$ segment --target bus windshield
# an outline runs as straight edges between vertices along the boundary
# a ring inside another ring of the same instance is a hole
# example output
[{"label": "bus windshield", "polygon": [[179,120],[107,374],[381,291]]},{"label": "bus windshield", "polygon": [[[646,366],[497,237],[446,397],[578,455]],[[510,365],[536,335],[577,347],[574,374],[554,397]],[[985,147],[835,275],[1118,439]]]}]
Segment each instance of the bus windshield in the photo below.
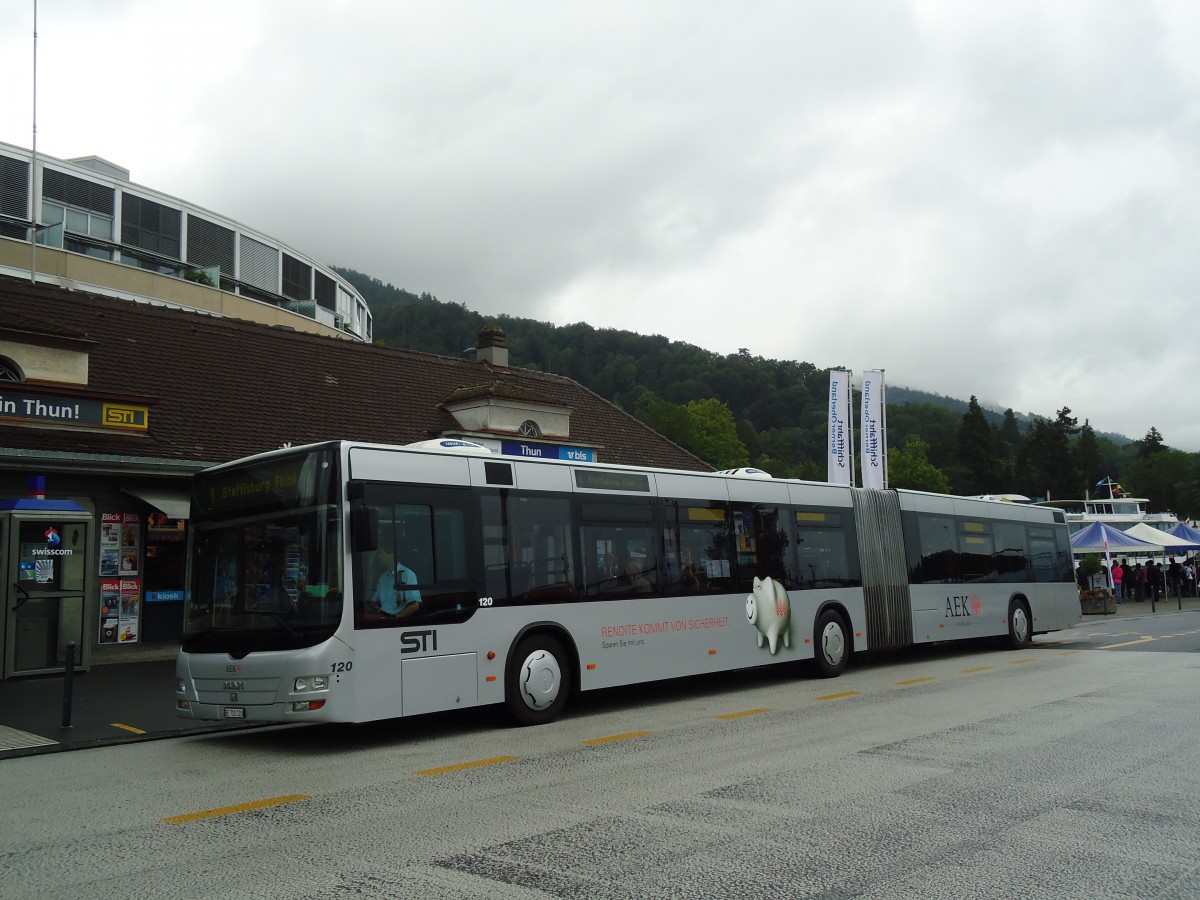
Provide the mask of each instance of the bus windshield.
[{"label": "bus windshield", "polygon": [[182,649],[187,652],[221,652],[241,657],[252,650],[279,650],[311,646],[329,638],[341,620],[343,588],[341,530],[336,454],[328,449],[316,449],[289,456],[278,456],[252,465],[199,473],[194,480],[190,593],[186,601]]}]

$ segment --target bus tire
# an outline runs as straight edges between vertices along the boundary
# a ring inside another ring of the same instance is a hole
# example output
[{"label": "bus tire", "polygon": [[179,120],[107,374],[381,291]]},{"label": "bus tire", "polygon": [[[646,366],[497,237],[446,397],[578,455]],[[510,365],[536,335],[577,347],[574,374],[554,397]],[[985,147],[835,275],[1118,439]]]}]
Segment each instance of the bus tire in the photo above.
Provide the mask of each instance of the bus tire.
[{"label": "bus tire", "polygon": [[1019,650],[1028,647],[1032,640],[1032,621],[1028,605],[1023,598],[1014,598],[1010,603],[1007,617],[1008,625],[1008,636],[1007,645],[1010,649]]},{"label": "bus tire", "polygon": [[518,723],[524,725],[537,725],[549,722],[558,716],[565,707],[572,688],[572,677],[567,658],[560,643],[549,635],[537,634],[524,639],[518,644],[510,667],[506,695],[507,706]]},{"label": "bus tire", "polygon": [[818,616],[814,632],[814,666],[816,674],[822,678],[831,678],[839,676],[846,669],[850,652],[847,628],[843,617],[835,610],[827,609]]}]

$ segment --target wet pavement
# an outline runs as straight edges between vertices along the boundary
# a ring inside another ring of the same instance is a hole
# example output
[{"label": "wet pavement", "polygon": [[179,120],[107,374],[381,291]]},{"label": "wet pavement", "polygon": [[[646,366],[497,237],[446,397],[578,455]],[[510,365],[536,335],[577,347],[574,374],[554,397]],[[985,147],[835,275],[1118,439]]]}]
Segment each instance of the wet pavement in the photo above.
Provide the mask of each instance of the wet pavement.
[{"label": "wet pavement", "polygon": [[131,661],[94,663],[88,672],[76,672],[68,689],[64,675],[36,676],[0,681],[0,759],[33,754],[78,749],[220,731],[270,726],[197,721],[175,717],[174,648],[147,648]]}]

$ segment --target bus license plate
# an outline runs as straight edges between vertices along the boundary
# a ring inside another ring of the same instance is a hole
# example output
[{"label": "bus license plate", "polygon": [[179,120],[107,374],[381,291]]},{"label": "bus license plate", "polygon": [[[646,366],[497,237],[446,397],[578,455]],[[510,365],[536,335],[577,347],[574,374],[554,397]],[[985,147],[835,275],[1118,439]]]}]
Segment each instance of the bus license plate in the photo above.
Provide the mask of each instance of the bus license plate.
[{"label": "bus license plate", "polygon": [[224,707],[224,718],[229,719],[245,719],[245,709],[241,707]]}]

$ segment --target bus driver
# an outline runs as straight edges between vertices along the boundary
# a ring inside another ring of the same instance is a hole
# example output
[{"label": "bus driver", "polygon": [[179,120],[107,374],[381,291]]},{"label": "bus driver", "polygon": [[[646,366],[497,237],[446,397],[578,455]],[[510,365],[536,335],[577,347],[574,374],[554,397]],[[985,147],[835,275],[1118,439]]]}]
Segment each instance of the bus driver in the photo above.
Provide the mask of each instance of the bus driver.
[{"label": "bus driver", "polygon": [[414,614],[420,606],[421,594],[416,588],[397,590],[397,585],[417,585],[415,573],[404,565],[395,561],[394,553],[389,548],[379,548],[378,555],[380,573],[372,599],[384,615],[398,618]]}]

